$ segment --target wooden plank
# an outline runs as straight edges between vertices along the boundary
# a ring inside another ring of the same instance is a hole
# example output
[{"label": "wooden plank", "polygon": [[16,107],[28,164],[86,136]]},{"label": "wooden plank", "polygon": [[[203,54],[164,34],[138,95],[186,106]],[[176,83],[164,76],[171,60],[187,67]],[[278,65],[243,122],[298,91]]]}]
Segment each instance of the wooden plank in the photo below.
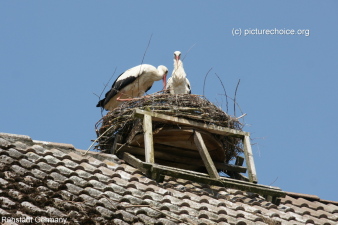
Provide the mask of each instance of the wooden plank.
[{"label": "wooden plank", "polygon": [[[193,167],[198,168],[202,166],[204,162],[200,159],[182,156],[185,154],[178,155],[174,155],[169,151],[164,151],[154,148],[156,149],[155,154],[156,162],[159,163],[168,163],[165,165],[173,165],[170,162],[178,163],[182,165],[182,168],[187,169],[183,167]],[[215,162],[214,163],[215,167],[219,170],[224,170],[237,172],[244,173],[246,172],[247,168],[240,166]],[[144,157],[144,149],[139,147],[131,146],[126,146],[120,147],[123,145],[122,144],[118,144],[118,148],[121,147],[120,152],[121,151],[122,151],[130,153],[134,155],[140,155]],[[162,160],[163,161],[158,161],[158,160]]]},{"label": "wooden plank", "polygon": [[161,114],[153,112],[150,112],[139,109],[135,109],[135,116],[141,116],[148,115],[152,116],[153,121],[159,121],[163,122],[164,121],[169,122],[175,124],[186,125],[194,127],[201,128],[210,132],[222,135],[233,136],[242,137],[250,134],[247,132],[237,130],[219,126],[213,125],[208,125],[203,123],[185,119],[166,115]]},{"label": "wooden plank", "polygon": [[[178,156],[183,156],[192,158],[196,158],[200,159],[200,156],[198,152],[199,151],[184,149],[176,147],[169,146],[156,143],[154,143],[154,150],[158,151],[171,152],[169,153]],[[128,146],[132,147],[135,147],[142,148],[144,152],[144,145],[143,140],[141,143],[137,142],[134,142]]]},{"label": "wooden plank", "polygon": [[[194,130],[190,128],[191,129],[165,129],[165,128],[153,134],[153,142],[159,144],[175,147],[188,149],[198,151],[194,143],[193,137],[194,135]],[[209,151],[218,151],[221,153],[218,155],[224,154],[222,143],[214,137],[209,133],[199,131],[202,135],[204,141]],[[135,145],[136,143],[141,144],[144,142],[140,138],[140,134],[135,136],[133,140],[129,141],[131,145]]]},{"label": "wooden plank", "polygon": [[121,152],[123,153],[120,153],[120,157],[129,164],[138,169],[142,172],[146,172],[143,167],[143,163],[142,161],[138,159],[134,156],[129,153],[125,152]]},{"label": "wooden plank", "polygon": [[[176,129],[168,128],[170,129],[165,128],[154,134],[154,140],[156,140],[156,142],[168,142],[173,141],[178,142],[180,141],[189,142],[193,143],[194,129],[190,128],[185,128],[181,126],[180,129]],[[199,130],[202,136],[206,146],[207,146],[209,151],[212,149],[219,149],[223,148],[223,147],[222,143],[213,136],[210,133]],[[195,146],[195,150],[197,150],[196,148]]]},{"label": "wooden plank", "polygon": [[244,149],[244,153],[246,161],[248,171],[249,181],[252,182],[256,183],[258,182],[256,172],[254,161],[253,157],[252,150],[250,142],[250,138],[247,134],[245,137],[244,135],[243,141]]},{"label": "wooden plank", "polygon": [[224,178],[218,179],[206,177],[201,174],[192,173],[189,171],[178,170],[173,168],[170,168],[155,164],[147,164],[152,168],[148,168],[153,171],[154,171],[158,174],[170,176],[184,179],[206,184],[220,186],[228,188],[232,188],[244,191],[252,192],[257,193],[261,195],[266,196],[282,197],[286,196],[286,193],[278,188],[262,185],[255,184],[250,182],[241,181],[228,178]]},{"label": "wooden plank", "polygon": [[145,156],[146,162],[150,163],[154,163],[154,151],[153,142],[152,123],[152,117],[149,115],[144,115],[143,122],[144,135],[145,151]]},{"label": "wooden plank", "polygon": [[211,158],[207,149],[204,143],[203,139],[201,135],[198,131],[195,131],[194,136],[194,141],[198,149],[205,166],[211,178],[214,178],[219,179],[220,177]]}]

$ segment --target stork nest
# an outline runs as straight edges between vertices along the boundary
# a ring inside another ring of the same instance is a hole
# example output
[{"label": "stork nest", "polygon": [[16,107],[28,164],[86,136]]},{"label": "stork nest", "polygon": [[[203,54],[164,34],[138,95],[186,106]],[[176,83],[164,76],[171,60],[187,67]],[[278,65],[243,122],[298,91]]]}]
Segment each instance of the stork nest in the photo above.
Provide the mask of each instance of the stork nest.
[{"label": "stork nest", "polygon": [[[134,116],[135,109],[139,109],[168,115],[203,123],[209,125],[215,125],[238,130],[242,130],[243,125],[235,118],[230,116],[205,98],[204,96],[185,94],[173,95],[165,93],[156,93],[131,101],[127,101],[105,115],[96,123],[95,127],[98,138],[98,144],[94,147],[101,152],[110,152],[114,143],[114,140],[119,134],[122,138],[121,143],[129,144],[132,138],[138,133],[142,133],[142,119]],[[225,136],[214,134],[210,134],[222,143],[225,157],[225,163],[227,163],[238,155],[243,152],[242,142],[240,138],[231,136]],[[161,122],[157,122],[153,121],[153,132],[156,133],[156,130],[162,129],[164,127],[168,127],[180,129],[177,125],[175,126]]]}]

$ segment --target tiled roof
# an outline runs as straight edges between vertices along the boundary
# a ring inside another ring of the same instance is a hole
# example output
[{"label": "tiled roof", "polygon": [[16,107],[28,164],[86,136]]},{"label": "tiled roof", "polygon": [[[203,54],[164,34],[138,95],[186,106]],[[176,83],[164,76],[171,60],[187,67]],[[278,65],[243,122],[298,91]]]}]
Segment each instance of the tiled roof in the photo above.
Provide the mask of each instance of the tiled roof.
[{"label": "tiled roof", "polygon": [[[46,224],[60,224],[60,221],[50,219],[67,219],[64,224],[229,224],[233,225],[280,224],[286,225],[299,224],[338,225],[338,202],[324,201],[315,196],[293,193],[287,193],[278,206],[267,201],[262,197],[256,194],[223,187],[212,186],[167,176],[161,184],[146,177],[138,170],[130,166],[113,155],[89,152],[85,155],[83,150],[77,150],[71,145],[34,141],[27,136],[0,133],[0,217],[2,224],[43,224],[33,220],[39,218],[45,218],[55,222]],[[32,222],[14,220],[16,219],[33,218]]]}]

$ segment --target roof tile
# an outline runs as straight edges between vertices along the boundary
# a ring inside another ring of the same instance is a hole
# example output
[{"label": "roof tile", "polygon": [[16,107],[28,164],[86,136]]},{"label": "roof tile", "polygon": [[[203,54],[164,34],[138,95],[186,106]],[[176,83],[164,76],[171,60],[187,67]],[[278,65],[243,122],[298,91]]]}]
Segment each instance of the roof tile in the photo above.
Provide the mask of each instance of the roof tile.
[{"label": "roof tile", "polygon": [[147,203],[140,198],[133,196],[129,194],[128,195],[124,195],[124,196],[121,200],[121,202],[126,202],[130,203],[134,205],[140,205],[145,204]]},{"label": "roof tile", "polygon": [[99,201],[92,197],[86,194],[82,194],[78,196],[83,200],[84,203],[90,206],[96,206],[99,202]]},{"label": "roof tile", "polygon": [[45,162],[45,163],[47,162],[43,157],[39,155],[34,152],[27,152],[25,155],[26,158],[32,162],[37,163],[41,161]]},{"label": "roof tile", "polygon": [[67,177],[71,176],[76,174],[73,170],[68,168],[64,166],[57,166],[56,169],[62,174]]},{"label": "roof tile", "polygon": [[47,152],[49,154],[48,150],[39,145],[34,145],[30,147],[29,147],[28,151],[32,151],[39,155],[40,155],[44,156]]},{"label": "roof tile", "polygon": [[82,166],[84,170],[90,173],[97,173],[101,171],[97,168],[85,162],[83,162],[79,165]]},{"label": "roof tile", "polygon": [[113,200],[111,199],[107,196],[102,196],[102,197],[100,200],[99,198],[99,202],[105,207],[111,210],[116,211],[119,204],[116,200]]},{"label": "roof tile", "polygon": [[24,193],[31,193],[34,189],[33,187],[22,182],[18,182],[16,186],[18,189],[20,191]]},{"label": "roof tile", "polygon": [[46,207],[46,211],[48,215],[48,216],[52,217],[61,218],[65,218],[66,216],[67,215],[61,212],[61,211],[53,207],[47,206]]},{"label": "roof tile", "polygon": [[16,207],[17,204],[8,198],[4,197],[0,197],[0,200],[1,208],[7,209],[11,209]]},{"label": "roof tile", "polygon": [[50,150],[55,157],[65,159],[69,159],[70,157],[68,155],[61,151],[57,149],[53,148],[51,149]]},{"label": "roof tile", "polygon": [[88,186],[88,185],[92,186],[89,184],[88,184],[87,180],[82,179],[81,177],[76,176],[72,176],[68,179],[71,180],[72,180],[76,186],[79,186],[83,188]]},{"label": "roof tile", "polygon": [[170,203],[177,205],[180,205],[182,202],[183,201],[175,197],[169,195],[165,195],[160,202],[163,203],[165,202]]},{"label": "roof tile", "polygon": [[0,185],[3,187],[8,185],[10,183],[8,181],[0,177]]},{"label": "roof tile", "polygon": [[134,215],[130,213],[123,210],[117,210],[115,214],[124,221],[127,222],[129,222],[129,224],[138,220],[138,218]]},{"label": "roof tile", "polygon": [[15,160],[10,157],[6,155],[0,155],[0,162],[4,163],[5,164],[12,164],[14,161]]},{"label": "roof tile", "polygon": [[113,222],[115,225],[128,225],[131,223],[127,223],[123,221],[120,219],[114,219]]},{"label": "roof tile", "polygon": [[85,189],[88,193],[90,196],[97,198],[104,194],[103,192],[96,189],[90,187],[86,187]]},{"label": "roof tile", "polygon": [[19,159],[23,157],[24,155],[20,152],[17,150],[13,148],[9,148],[11,149],[7,149],[9,150],[7,151],[9,156],[15,158],[15,159]]},{"label": "roof tile", "polygon": [[69,156],[71,157],[71,160],[77,163],[88,162],[88,159],[85,158],[74,152],[69,152],[68,155]]},{"label": "roof tile", "polygon": [[109,199],[109,202],[119,202],[123,197],[123,196],[114,192],[110,191],[105,191],[103,195],[104,196],[108,196],[104,198]]},{"label": "roof tile", "polygon": [[98,167],[103,166],[101,167],[106,167],[107,165],[101,161],[92,157],[89,157],[88,159],[88,163],[94,166],[94,167]]},{"label": "roof tile", "polygon": [[24,176],[28,174],[29,173],[30,173],[28,170],[23,168],[23,167],[16,165],[12,165],[11,168],[11,170],[15,173],[20,176]]},{"label": "roof tile", "polygon": [[146,224],[154,224],[156,223],[156,219],[155,219],[144,214],[138,214],[137,216],[139,220]]},{"label": "roof tile", "polygon": [[6,149],[11,147],[12,145],[13,147],[12,143],[7,140],[6,140],[2,138],[0,138],[0,148],[2,148]]},{"label": "roof tile", "polygon": [[174,222],[165,218],[159,218],[158,221],[158,223],[165,225],[177,225],[177,222]]},{"label": "roof tile", "polygon": [[102,173],[102,174],[107,176],[110,177],[116,174],[115,172],[110,169],[109,169],[105,167],[100,166],[100,167],[97,168],[100,170],[98,173]]},{"label": "roof tile", "polygon": [[38,169],[32,169],[31,172],[33,176],[40,179],[44,179],[49,176],[48,174]]},{"label": "roof tile", "polygon": [[47,173],[49,173],[55,170],[55,167],[52,166],[44,162],[40,162],[37,164],[40,169],[41,170]]},{"label": "roof tile", "polygon": [[70,159],[66,158],[67,159],[63,159],[62,161],[65,167],[69,168],[70,169],[75,170],[81,168],[79,164],[75,162]]},{"label": "roof tile", "polygon": [[69,192],[75,195],[79,195],[78,196],[83,193],[84,189],[73,184],[69,183],[66,184],[67,187]]},{"label": "roof tile", "polygon": [[108,219],[114,218],[113,215],[114,217],[114,212],[101,206],[97,206],[99,207],[96,207],[96,210],[101,213],[102,216]]},{"label": "roof tile", "polygon": [[8,196],[14,200],[19,200],[20,202],[23,198],[24,200],[24,196],[21,192],[11,189],[10,189],[7,194],[8,194]]},{"label": "roof tile", "polygon": [[34,205],[29,202],[25,201],[26,202],[22,202],[21,205],[24,208],[25,212],[30,213],[33,215],[44,215],[44,210]]},{"label": "roof tile", "polygon": [[327,206],[326,204],[325,210],[331,213],[335,213],[338,214],[338,205],[328,204]]},{"label": "roof tile", "polygon": [[[5,210],[0,208],[0,215],[3,216],[10,216],[13,214],[6,211]],[[1,203],[1,207],[4,207],[2,205]],[[1,196],[0,198],[1,200]]]},{"label": "roof tile", "polygon": [[111,178],[102,174],[98,173],[96,173],[93,175],[97,177],[99,181],[104,182],[106,185],[111,179]]},{"label": "roof tile", "polygon": [[111,160],[103,160],[103,164],[104,162],[110,170],[111,169],[114,170],[120,166],[120,164],[116,162],[112,162]]},{"label": "roof tile", "polygon": [[57,182],[50,179],[48,179],[46,183],[47,187],[55,191],[59,190],[62,186],[61,184]]},{"label": "roof tile", "polygon": [[59,173],[55,172],[52,172],[50,175],[54,180],[55,181],[59,183],[64,183],[67,179],[68,178],[64,176]]},{"label": "roof tile", "polygon": [[99,190],[104,191],[104,190],[106,187],[106,185],[99,181],[95,180],[91,180],[87,181],[92,185],[92,187]]},{"label": "roof tile", "polygon": [[47,155],[43,158],[47,161],[47,163],[53,166],[63,165],[64,163],[60,160],[51,155]]}]

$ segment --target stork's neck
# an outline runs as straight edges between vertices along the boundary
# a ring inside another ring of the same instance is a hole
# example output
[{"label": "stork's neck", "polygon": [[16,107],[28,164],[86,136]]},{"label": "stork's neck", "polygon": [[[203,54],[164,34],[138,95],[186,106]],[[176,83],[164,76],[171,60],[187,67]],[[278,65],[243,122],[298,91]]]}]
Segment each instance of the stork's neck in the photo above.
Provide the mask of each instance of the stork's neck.
[{"label": "stork's neck", "polygon": [[174,58],[174,69],[172,75],[173,79],[178,80],[176,81],[185,79],[186,75],[183,67],[183,62],[180,60],[175,60]]}]

